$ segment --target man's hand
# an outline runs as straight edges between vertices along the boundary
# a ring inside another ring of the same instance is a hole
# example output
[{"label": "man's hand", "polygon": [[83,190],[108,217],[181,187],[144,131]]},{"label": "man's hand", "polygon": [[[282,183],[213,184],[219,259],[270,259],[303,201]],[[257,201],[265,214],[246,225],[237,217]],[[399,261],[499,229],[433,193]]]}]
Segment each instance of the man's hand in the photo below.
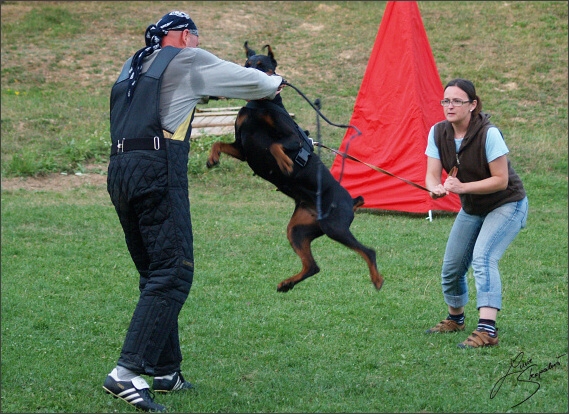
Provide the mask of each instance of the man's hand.
[{"label": "man's hand", "polygon": [[281,83],[279,86],[277,90],[277,94],[281,92],[282,90],[286,85],[287,82],[283,77]]}]

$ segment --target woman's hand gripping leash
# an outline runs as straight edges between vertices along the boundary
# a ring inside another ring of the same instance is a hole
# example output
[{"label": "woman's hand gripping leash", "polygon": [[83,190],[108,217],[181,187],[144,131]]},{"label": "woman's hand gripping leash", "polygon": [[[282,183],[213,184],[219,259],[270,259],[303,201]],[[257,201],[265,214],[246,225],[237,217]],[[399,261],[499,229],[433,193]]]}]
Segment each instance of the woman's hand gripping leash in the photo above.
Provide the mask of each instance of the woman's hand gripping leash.
[{"label": "woman's hand gripping leash", "polygon": [[447,179],[444,184],[439,184],[435,187],[429,192],[431,198],[436,199],[441,198],[449,194],[449,190],[453,188],[452,185],[454,180],[460,182],[456,177],[458,169],[455,165],[449,172]]}]

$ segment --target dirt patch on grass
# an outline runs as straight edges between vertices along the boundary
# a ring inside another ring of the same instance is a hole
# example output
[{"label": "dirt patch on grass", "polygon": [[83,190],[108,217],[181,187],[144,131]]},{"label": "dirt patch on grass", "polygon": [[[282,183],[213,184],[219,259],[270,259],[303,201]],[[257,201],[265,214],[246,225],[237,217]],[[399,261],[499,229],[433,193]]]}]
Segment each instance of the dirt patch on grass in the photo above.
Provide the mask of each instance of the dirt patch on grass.
[{"label": "dirt patch on grass", "polygon": [[[66,174],[49,174],[44,176],[30,177],[1,178],[1,187],[2,191],[17,190],[23,189],[29,191],[47,191],[62,192],[83,186],[90,186],[106,188],[106,182],[107,178],[106,174],[102,174],[97,172],[86,172],[88,173]],[[102,165],[95,168],[90,168],[89,171],[101,171],[105,169]]]}]

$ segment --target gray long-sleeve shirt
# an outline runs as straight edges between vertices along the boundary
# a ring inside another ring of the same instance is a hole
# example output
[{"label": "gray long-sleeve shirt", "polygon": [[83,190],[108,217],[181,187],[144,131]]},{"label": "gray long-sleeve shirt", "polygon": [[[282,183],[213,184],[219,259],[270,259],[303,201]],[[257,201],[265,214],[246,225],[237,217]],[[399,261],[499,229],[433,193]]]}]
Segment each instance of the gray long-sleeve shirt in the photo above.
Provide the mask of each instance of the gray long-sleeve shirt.
[{"label": "gray long-sleeve shirt", "polygon": [[[211,53],[199,48],[184,48],[174,58],[165,71],[162,83],[160,102],[160,112],[162,125],[165,130],[172,132],[176,131],[181,124],[187,121],[196,105],[205,98],[212,96],[250,100],[266,98],[273,99],[282,81],[281,77],[277,75],[270,76],[256,69],[243,67],[234,63],[220,59]],[[159,52],[155,52],[144,61],[142,71],[145,72]]]}]

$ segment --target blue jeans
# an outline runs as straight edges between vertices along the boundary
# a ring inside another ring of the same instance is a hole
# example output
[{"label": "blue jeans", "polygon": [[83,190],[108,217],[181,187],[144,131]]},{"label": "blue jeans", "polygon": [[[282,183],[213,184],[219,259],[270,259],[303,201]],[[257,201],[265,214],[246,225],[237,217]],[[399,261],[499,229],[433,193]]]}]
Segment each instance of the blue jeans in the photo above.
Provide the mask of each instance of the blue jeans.
[{"label": "blue jeans", "polygon": [[502,305],[501,283],[498,263],[507,248],[526,224],[528,209],[528,199],[526,197],[520,201],[504,204],[484,216],[466,214],[462,208],[456,217],[447,242],[442,269],[442,288],[445,302],[451,307],[458,308],[465,306],[468,301],[468,289],[466,276],[468,269],[472,265],[477,293],[477,308],[488,307],[500,310]]}]

